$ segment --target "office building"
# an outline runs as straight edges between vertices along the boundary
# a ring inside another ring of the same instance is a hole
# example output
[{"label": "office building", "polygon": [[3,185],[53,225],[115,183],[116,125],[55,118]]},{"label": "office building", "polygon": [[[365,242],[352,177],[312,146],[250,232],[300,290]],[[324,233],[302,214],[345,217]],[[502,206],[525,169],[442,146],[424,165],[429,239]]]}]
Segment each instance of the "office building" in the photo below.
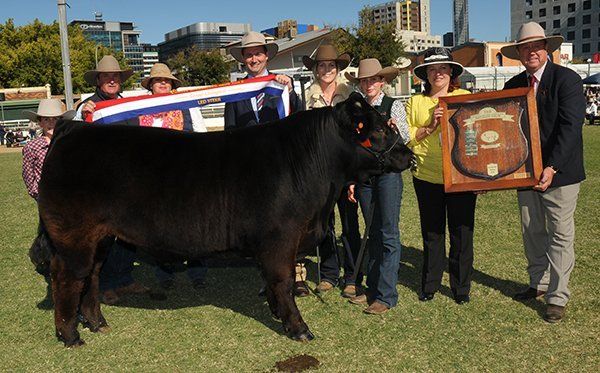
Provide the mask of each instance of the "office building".
[{"label": "office building", "polygon": [[276,27],[269,28],[261,31],[261,33],[270,35],[277,38],[293,38],[300,34],[305,34],[303,33],[314,31],[319,29],[319,27],[315,25],[311,24],[298,24],[296,20],[290,19],[280,21]]},{"label": "office building", "polygon": [[525,23],[532,21],[539,23],[544,28],[547,35],[562,35],[566,41],[573,44],[573,56],[585,60],[589,58],[592,59],[594,54],[600,51],[600,0],[511,0],[511,39],[515,40],[520,26]]},{"label": "office building", "polygon": [[126,60],[130,67],[136,72],[143,72],[143,48],[139,43],[140,30],[136,30],[135,24],[131,22],[104,21],[102,18],[102,13],[96,12],[94,21],[84,20],[73,20],[70,24],[81,28],[86,38],[106,47],[112,49],[116,52],[123,52]]},{"label": "office building", "polygon": [[184,51],[194,46],[201,50],[207,50],[222,49],[228,44],[240,40],[245,33],[251,31],[251,25],[248,23],[228,23],[206,22],[199,22],[170,32],[165,35],[165,41],[158,44],[160,60],[164,62],[179,52]]},{"label": "office building", "polygon": [[159,57],[158,46],[149,44],[142,44],[143,50],[143,65],[144,69],[143,70],[142,78],[149,77],[151,68],[154,64],[159,62]]},{"label": "office building", "polygon": [[469,41],[469,35],[468,12],[468,0],[453,0],[453,22],[454,44],[456,46],[463,44]]},{"label": "office building", "polygon": [[405,50],[411,52],[416,52],[425,50],[431,47],[437,47],[442,45],[442,41],[441,36],[430,34],[431,27],[430,16],[430,0],[405,0],[403,1],[394,1],[368,7],[365,12],[361,11],[359,14],[361,24],[365,22],[377,25],[391,24],[395,25],[397,38],[405,44]]}]

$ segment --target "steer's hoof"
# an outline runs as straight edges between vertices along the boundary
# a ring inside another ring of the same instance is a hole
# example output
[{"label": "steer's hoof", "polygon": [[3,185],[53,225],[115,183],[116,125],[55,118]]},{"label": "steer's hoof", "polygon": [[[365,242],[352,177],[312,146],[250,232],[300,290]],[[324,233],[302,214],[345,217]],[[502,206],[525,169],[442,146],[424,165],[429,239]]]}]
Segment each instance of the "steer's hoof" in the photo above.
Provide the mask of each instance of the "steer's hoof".
[{"label": "steer's hoof", "polygon": [[84,340],[80,339],[75,339],[77,340],[66,342],[68,341],[64,341],[64,343],[65,347],[70,348],[76,348],[84,345],[85,344]]},{"label": "steer's hoof", "polygon": [[294,334],[291,336],[293,340],[299,341],[302,342],[308,342],[314,339],[314,335],[309,331],[311,330],[306,330],[306,331],[295,334]]},{"label": "steer's hoof", "polygon": [[109,325],[99,326],[98,331],[99,333],[106,334],[110,332],[111,331],[111,327]]}]

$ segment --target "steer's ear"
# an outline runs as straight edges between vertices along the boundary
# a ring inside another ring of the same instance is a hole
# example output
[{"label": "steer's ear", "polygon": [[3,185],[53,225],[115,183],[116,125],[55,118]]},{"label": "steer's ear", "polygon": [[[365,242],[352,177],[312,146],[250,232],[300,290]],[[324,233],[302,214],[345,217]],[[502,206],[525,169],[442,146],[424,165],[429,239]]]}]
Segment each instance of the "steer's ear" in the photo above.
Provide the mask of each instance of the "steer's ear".
[{"label": "steer's ear", "polygon": [[347,100],[339,104],[336,108],[337,115],[343,117],[343,118],[340,122],[349,129],[357,134],[359,138],[367,137],[372,125],[370,117],[370,111],[374,110],[359,93],[353,92],[348,98]]}]

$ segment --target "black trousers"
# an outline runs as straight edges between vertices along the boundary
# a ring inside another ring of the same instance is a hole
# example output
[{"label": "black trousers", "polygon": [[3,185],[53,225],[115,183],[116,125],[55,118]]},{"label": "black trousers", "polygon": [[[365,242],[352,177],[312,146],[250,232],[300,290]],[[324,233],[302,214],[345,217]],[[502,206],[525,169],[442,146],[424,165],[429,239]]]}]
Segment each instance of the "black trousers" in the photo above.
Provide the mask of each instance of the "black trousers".
[{"label": "black trousers", "polygon": [[422,271],[422,292],[434,293],[439,289],[446,264],[445,244],[446,218],[450,237],[450,247],[448,263],[450,278],[450,286],[454,295],[469,295],[473,269],[473,237],[476,200],[477,195],[471,192],[461,193],[445,193],[443,185],[426,182],[413,177],[413,182],[418,202],[424,250],[424,257]]},{"label": "black trousers", "polygon": [[[345,187],[337,203],[338,209],[341,220],[342,230],[341,238],[343,243],[344,250],[343,257],[340,257],[335,242],[335,234],[334,230],[335,224],[334,218],[335,214],[332,213],[329,223],[329,230],[327,236],[319,246],[321,258],[321,278],[337,286],[340,273],[340,266],[344,267],[344,285],[355,284],[350,280],[354,271],[354,266],[360,247],[360,236],[358,218],[358,204],[347,201],[347,190]],[[363,275],[360,271],[356,280],[356,284],[362,284]],[[338,262],[343,259],[343,263]]]}]

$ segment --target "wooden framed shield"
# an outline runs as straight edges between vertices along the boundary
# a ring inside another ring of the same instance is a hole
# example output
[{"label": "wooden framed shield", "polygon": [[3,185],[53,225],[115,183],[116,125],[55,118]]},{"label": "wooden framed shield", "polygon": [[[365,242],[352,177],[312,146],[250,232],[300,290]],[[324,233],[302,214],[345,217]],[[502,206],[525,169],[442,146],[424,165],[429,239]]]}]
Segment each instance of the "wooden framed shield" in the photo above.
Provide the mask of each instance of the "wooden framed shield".
[{"label": "wooden framed shield", "polygon": [[536,102],[533,90],[529,88],[518,88],[509,90],[445,97],[440,98],[440,106],[445,109],[441,124],[441,135],[445,192],[452,192],[505,189],[535,186],[542,172],[542,165]]}]

